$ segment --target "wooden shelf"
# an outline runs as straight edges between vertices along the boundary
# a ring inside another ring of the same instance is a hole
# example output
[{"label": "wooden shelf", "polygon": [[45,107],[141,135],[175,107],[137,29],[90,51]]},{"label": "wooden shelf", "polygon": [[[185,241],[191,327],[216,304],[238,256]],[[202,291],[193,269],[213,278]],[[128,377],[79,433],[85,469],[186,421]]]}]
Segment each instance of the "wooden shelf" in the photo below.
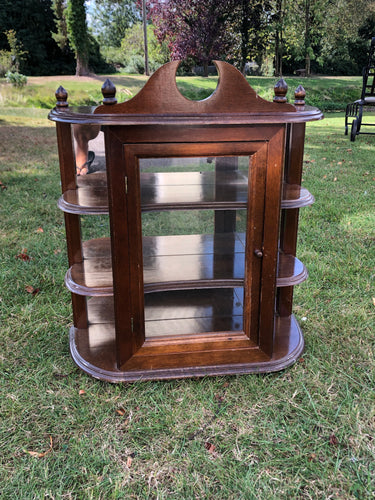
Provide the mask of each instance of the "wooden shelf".
[{"label": "wooden shelf", "polygon": [[239,208],[247,208],[247,201],[248,179],[241,171],[229,172],[221,172],[217,175],[213,172],[172,172],[151,174],[147,173],[141,174],[141,193],[142,207],[143,211],[155,210],[188,209],[195,208],[199,209],[212,208],[218,209]]},{"label": "wooden shelf", "polygon": [[65,191],[58,201],[58,205],[60,209],[67,213],[76,214],[83,214],[92,215],[108,213],[108,198],[106,172],[98,172],[83,176],[77,176],[77,188],[75,189]]},{"label": "wooden shelf", "polygon": [[[245,258],[244,247],[244,233],[220,233],[215,235],[189,235],[148,237],[144,238],[143,250],[144,268],[144,284],[145,292],[168,290],[189,289],[199,286],[204,288],[229,287],[238,287],[243,285]],[[80,295],[93,296],[107,296],[113,294],[112,262],[110,256],[110,241],[106,238],[84,242],[83,247],[84,262],[73,265],[66,274],[65,282],[69,290]],[[283,253],[279,253],[278,270],[276,282],[277,287],[293,286],[307,279],[307,271],[305,267],[296,257]]]},{"label": "wooden shelf", "polygon": [[314,203],[315,199],[313,195],[305,188],[298,185],[293,185],[285,183],[283,185],[282,195],[281,208],[286,209],[296,208],[300,208],[308,206]]},{"label": "wooden shelf", "polygon": [[[79,367],[92,376],[99,379],[112,382],[178,378],[197,376],[236,374],[256,373],[277,371],[292,365],[302,353],[304,345],[302,333],[294,316],[280,318],[275,317],[275,346],[274,353],[271,359],[262,358],[261,352],[255,361],[256,349],[241,332],[236,332],[212,334],[211,340],[207,342],[206,351],[194,353],[195,338],[168,337],[168,344],[164,339],[152,338],[146,340],[137,357],[137,362],[142,366],[142,357],[148,364],[153,355],[158,357],[158,369],[132,369],[126,368],[122,370],[117,367],[115,331],[113,323],[101,324],[91,324],[88,329],[77,329],[72,326],[70,338],[70,347],[73,359]],[[178,368],[171,367],[169,361],[171,354],[180,358],[181,363]],[[205,355],[207,351],[216,359],[216,363],[212,365],[207,365]],[[165,350],[165,354],[160,354],[160,343]],[[238,347],[246,342],[250,347]],[[223,341],[230,345],[223,349]],[[186,352],[191,353],[187,358]]]},{"label": "wooden shelf", "polygon": [[[207,332],[241,331],[243,327],[243,291],[240,287],[235,289],[212,289],[169,291],[145,294],[145,330],[146,338],[158,338],[174,336],[184,336],[184,338]],[[106,331],[114,330],[114,310],[113,297],[93,297],[87,299],[88,322],[91,327],[103,325]]]},{"label": "wooden shelf", "polygon": [[[248,183],[247,176],[241,171],[222,173],[215,178],[215,172],[187,172],[145,173],[141,174],[141,195],[143,211],[158,210],[207,209],[243,209],[247,207],[247,197]],[[77,189],[66,191],[59,200],[58,205],[64,212],[76,214],[95,214],[108,213],[108,198],[105,172],[98,172],[77,178]],[[298,185],[284,184],[281,208],[298,208],[310,205],[314,202],[314,198],[308,190]]]}]

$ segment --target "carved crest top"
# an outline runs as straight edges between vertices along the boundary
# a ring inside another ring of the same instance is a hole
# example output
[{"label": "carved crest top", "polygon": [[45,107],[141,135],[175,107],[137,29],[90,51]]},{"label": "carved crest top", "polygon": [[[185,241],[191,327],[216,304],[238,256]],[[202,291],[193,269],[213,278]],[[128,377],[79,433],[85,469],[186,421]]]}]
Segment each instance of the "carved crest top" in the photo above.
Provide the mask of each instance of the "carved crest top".
[{"label": "carved crest top", "polygon": [[219,73],[218,85],[214,92],[206,99],[199,101],[190,100],[182,95],[178,89],[176,81],[176,74],[180,61],[173,61],[162,66],[152,75],[138,94],[128,101],[117,103],[115,96],[116,89],[109,79],[102,86],[103,104],[93,109],[69,109],[64,100],[64,107],[58,102],[56,108],[49,115],[51,120],[74,123],[99,123],[103,125],[194,125],[198,124],[209,125],[219,124],[224,125],[259,123],[294,123],[320,119],[323,115],[318,109],[301,106],[302,101],[296,102],[297,106],[286,103],[287,86],[283,80],[275,85],[275,94],[274,103],[261,98],[249,84],[241,72],[231,65],[222,61],[214,61]]},{"label": "carved crest top", "polygon": [[281,106],[277,103],[270,102],[260,98],[248,83],[242,74],[234,66],[222,61],[215,61],[219,76],[218,85],[214,92],[204,100],[198,101],[191,100],[183,96],[178,89],[176,81],[176,72],[180,61],[173,61],[162,66],[153,74],[138,94],[128,101],[110,106],[104,104],[96,109],[95,113],[101,114],[114,113],[186,115],[206,114],[280,112],[296,112],[294,106],[287,104]]}]

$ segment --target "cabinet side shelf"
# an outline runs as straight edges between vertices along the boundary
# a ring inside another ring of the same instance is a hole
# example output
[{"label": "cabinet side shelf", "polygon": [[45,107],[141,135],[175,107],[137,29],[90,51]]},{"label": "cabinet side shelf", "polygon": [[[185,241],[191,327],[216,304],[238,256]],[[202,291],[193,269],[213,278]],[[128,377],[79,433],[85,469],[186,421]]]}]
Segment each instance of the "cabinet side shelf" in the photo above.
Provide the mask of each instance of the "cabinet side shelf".
[{"label": "cabinet side shelf", "polygon": [[[171,173],[141,174],[141,189],[142,211],[165,210],[210,209],[245,209],[247,205],[247,178],[240,172],[231,172],[221,175],[221,182],[215,176],[215,172],[195,172],[183,173],[169,172]],[[95,215],[108,213],[108,198],[105,171],[78,177],[76,189],[66,191],[60,198],[58,204],[59,208],[67,213]],[[284,183],[281,204],[281,208],[299,208],[310,205],[314,202],[314,198],[307,189],[300,186]]]},{"label": "cabinet side shelf", "polygon": [[[245,258],[242,233],[223,233],[218,235],[190,235],[147,237],[144,246],[144,272],[145,292],[197,288],[235,287],[243,285]],[[84,258],[83,262],[75,264],[68,270],[65,280],[66,285],[69,290],[80,295],[93,296],[101,295],[106,296],[113,294],[112,264],[110,254],[110,246],[109,239],[87,240],[83,246]],[[278,269],[276,283],[277,287],[293,286],[303,282],[308,276],[305,266],[294,256],[280,252],[278,262]],[[234,248],[234,254],[229,253],[230,247]]]}]

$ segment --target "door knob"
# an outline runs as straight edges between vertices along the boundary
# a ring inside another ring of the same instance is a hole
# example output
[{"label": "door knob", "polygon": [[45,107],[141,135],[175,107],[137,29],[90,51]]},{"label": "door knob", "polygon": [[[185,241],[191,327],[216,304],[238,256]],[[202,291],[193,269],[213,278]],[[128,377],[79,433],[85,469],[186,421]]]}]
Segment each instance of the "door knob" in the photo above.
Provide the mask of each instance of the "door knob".
[{"label": "door knob", "polygon": [[263,256],[263,252],[259,249],[255,249],[254,251],[254,255],[259,258],[262,258]]}]

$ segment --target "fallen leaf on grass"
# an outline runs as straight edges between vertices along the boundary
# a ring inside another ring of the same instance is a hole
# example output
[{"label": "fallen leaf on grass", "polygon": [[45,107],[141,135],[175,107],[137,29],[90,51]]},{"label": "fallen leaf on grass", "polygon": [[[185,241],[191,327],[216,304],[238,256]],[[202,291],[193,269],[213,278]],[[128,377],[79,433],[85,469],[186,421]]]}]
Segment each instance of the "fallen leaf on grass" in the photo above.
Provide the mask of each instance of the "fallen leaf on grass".
[{"label": "fallen leaf on grass", "polygon": [[204,447],[205,445],[205,448],[208,452],[212,454],[214,453],[216,448],[215,445],[209,442],[205,442]]},{"label": "fallen leaf on grass", "polygon": [[329,438],[329,444],[333,446],[338,446],[339,442],[337,438],[334,434],[331,434]]},{"label": "fallen leaf on grass", "polygon": [[48,450],[44,452],[37,452],[33,451],[25,450],[25,452],[34,457],[38,458],[42,458],[52,451],[53,447],[53,443],[52,436],[50,436],[50,446]]},{"label": "fallen leaf on grass", "polygon": [[308,459],[309,463],[310,462],[316,461],[317,457],[315,453],[311,453]]},{"label": "fallen leaf on grass", "polygon": [[30,261],[31,259],[31,258],[27,253],[27,249],[23,249],[21,253],[15,256],[16,259],[19,259],[23,261]]},{"label": "fallen leaf on grass", "polygon": [[34,296],[40,292],[40,289],[38,288],[34,288],[33,286],[29,285],[25,287],[26,292],[33,295]]},{"label": "fallen leaf on grass", "polygon": [[59,379],[66,378],[71,374],[65,374],[55,373],[53,374],[54,378]]},{"label": "fallen leaf on grass", "polygon": [[43,233],[44,231],[42,227],[40,227],[35,231],[38,233]]},{"label": "fallen leaf on grass", "polygon": [[117,412],[120,416],[124,416],[126,412],[125,411],[123,408],[120,408],[116,410],[116,414]]},{"label": "fallen leaf on grass", "polygon": [[85,391],[83,390],[79,390],[79,395],[84,395],[85,393]]},{"label": "fallen leaf on grass", "polygon": [[0,181],[0,186],[1,190],[3,190],[7,189],[7,186],[5,185]]},{"label": "fallen leaf on grass", "polygon": [[374,307],[375,305],[375,297],[373,297],[372,300]]},{"label": "fallen leaf on grass", "polygon": [[132,461],[133,460],[131,456],[128,456],[127,459],[127,468],[130,468],[131,467]]}]

